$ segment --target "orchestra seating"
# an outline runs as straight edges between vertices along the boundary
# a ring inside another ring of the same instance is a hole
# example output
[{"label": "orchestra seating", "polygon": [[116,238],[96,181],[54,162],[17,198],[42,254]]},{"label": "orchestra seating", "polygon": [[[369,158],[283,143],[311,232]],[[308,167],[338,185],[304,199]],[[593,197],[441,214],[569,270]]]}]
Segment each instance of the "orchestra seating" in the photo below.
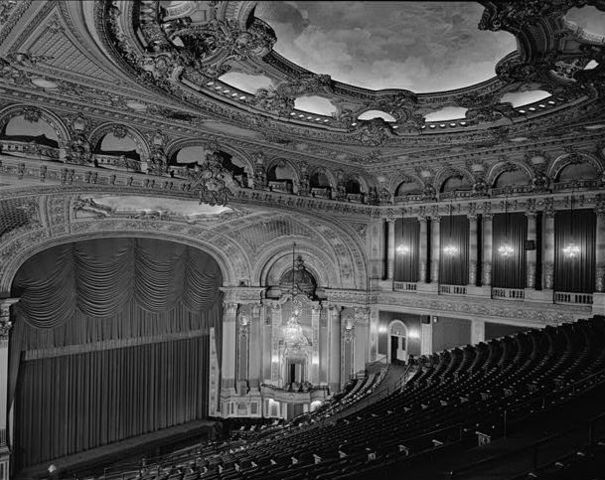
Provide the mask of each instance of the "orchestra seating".
[{"label": "orchestra seating", "polygon": [[[555,327],[548,326],[541,330],[531,330],[469,346],[459,347],[415,359],[403,369],[401,387],[351,414],[336,415],[363,398],[372,398],[374,387],[379,384],[386,371],[352,382],[326,405],[309,415],[300,417],[291,422],[253,431],[245,439],[236,438],[194,446],[153,462],[148,461],[145,468],[116,473],[114,478],[154,480],[284,479],[288,480],[366,478],[395,467],[401,472],[416,459],[429,452],[436,458],[436,453],[447,452],[450,447],[477,443],[478,438],[493,440],[506,435],[506,427],[521,426],[537,412],[554,412],[578,398],[586,398],[600,389],[605,379],[605,322],[601,316]],[[602,465],[603,444],[596,443],[585,448],[586,456],[572,455],[562,462],[565,468],[553,465],[524,478],[559,479],[576,478],[565,473],[566,469],[589,468],[593,464]]]}]

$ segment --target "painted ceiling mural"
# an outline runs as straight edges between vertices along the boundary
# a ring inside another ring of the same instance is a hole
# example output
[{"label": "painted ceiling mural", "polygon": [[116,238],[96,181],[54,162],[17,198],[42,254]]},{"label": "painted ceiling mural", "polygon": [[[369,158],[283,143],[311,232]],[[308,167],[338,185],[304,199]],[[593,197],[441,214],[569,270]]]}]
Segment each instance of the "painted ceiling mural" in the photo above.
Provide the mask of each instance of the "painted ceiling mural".
[{"label": "painted ceiling mural", "polygon": [[276,32],[277,41],[274,48],[277,53],[315,73],[328,74],[338,81],[374,90],[393,88],[407,89],[419,93],[456,89],[484,81],[494,77],[496,63],[517,48],[515,38],[511,33],[483,31],[476,29],[484,10],[480,4],[472,2],[401,2],[367,1],[345,2],[291,1],[259,2],[254,15],[267,22]]}]

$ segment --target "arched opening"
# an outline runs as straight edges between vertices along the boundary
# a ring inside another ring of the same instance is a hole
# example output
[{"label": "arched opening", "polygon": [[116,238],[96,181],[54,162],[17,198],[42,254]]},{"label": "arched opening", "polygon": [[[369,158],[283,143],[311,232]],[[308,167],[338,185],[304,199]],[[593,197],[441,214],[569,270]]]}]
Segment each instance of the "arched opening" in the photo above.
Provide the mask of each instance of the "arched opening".
[{"label": "arched opening", "polygon": [[514,169],[516,170],[506,171],[500,174],[495,180],[494,184],[494,188],[504,188],[512,186],[524,186],[530,184],[530,179],[525,171],[518,169]]},{"label": "arched opening", "polygon": [[422,190],[416,182],[407,180],[400,183],[397,188],[395,192],[395,197],[404,197],[408,195],[417,195],[422,193]]},{"label": "arched opening", "polygon": [[104,155],[106,155],[129,158],[128,159],[140,161],[141,157],[138,145],[135,142],[131,137],[127,135],[125,130],[118,132],[110,132],[104,135],[97,143],[94,153],[98,153]]},{"label": "arched opening", "polygon": [[455,175],[446,179],[441,186],[440,193],[452,192],[461,191],[468,191],[472,189],[472,185],[471,182],[461,175]]},{"label": "arched opening", "polygon": [[270,189],[273,191],[277,191],[287,193],[296,193],[295,184],[296,174],[291,165],[284,161],[282,161],[270,167],[267,173],[267,177]]},{"label": "arched opening", "polygon": [[390,363],[395,363],[399,361],[406,362],[408,357],[408,329],[404,322],[400,320],[393,320],[389,325],[388,330],[389,334],[388,357]]},{"label": "arched opening", "polygon": [[0,150],[3,154],[15,156],[37,156],[42,159],[54,160],[58,159],[59,138],[55,130],[48,122],[41,118],[38,111],[33,111],[28,114],[17,115],[9,119],[0,133]]},{"label": "arched opening", "polygon": [[[16,470],[153,432],[166,432],[178,425],[207,418],[211,409],[209,388],[211,366],[219,362],[222,324],[222,273],[216,260],[204,251],[178,243],[147,238],[104,238],[58,245],[34,255],[21,266],[12,283],[11,296],[21,299],[13,307],[14,325],[11,335],[11,355],[9,365],[9,405],[14,411],[14,457]],[[213,347],[210,342],[211,334],[217,339]],[[217,358],[211,358],[210,350],[217,351]]]},{"label": "arched opening", "polygon": [[597,169],[591,164],[587,162],[583,163],[578,163],[570,164],[562,168],[558,176],[557,181],[561,183],[565,183],[580,180],[589,180],[596,179],[598,176]]},{"label": "arched opening", "polygon": [[169,160],[170,170],[173,174],[181,176],[186,176],[188,170],[193,170],[197,166],[202,165],[208,161],[208,155],[214,155],[213,159],[219,162],[220,166],[232,174],[233,178],[239,182],[244,187],[248,187],[249,173],[245,161],[222,150],[217,151],[208,149],[201,145],[194,145],[181,148],[172,154]]},{"label": "arched opening", "polygon": [[329,179],[327,175],[321,171],[315,171],[310,177],[309,183],[310,181],[311,194],[314,196],[325,197],[329,197],[331,190],[331,184]]}]

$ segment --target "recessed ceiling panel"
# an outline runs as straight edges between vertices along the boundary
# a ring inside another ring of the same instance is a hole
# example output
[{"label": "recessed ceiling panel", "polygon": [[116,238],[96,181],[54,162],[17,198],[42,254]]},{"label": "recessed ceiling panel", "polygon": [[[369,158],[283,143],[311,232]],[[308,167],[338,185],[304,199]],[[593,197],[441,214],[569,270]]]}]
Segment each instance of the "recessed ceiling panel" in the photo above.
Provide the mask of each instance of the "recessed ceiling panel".
[{"label": "recessed ceiling panel", "polygon": [[268,23],[276,31],[277,42],[274,48],[277,53],[311,71],[322,74],[329,74],[337,81],[376,90],[390,88],[408,89],[419,93],[460,88],[483,81],[495,76],[494,68],[497,62],[517,47],[514,37],[511,33],[482,31],[477,28],[484,8],[477,2],[386,2],[374,1],[348,2],[282,1],[276,2],[259,2],[254,14]]}]

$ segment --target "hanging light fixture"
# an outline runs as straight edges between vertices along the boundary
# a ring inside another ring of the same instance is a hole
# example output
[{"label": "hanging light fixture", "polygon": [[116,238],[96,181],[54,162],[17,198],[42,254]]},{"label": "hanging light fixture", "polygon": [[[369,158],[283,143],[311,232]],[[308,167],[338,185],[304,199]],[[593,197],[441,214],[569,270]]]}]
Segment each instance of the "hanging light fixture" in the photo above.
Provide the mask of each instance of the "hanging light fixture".
[{"label": "hanging light fixture", "polygon": [[300,311],[302,306],[299,301],[295,298],[300,290],[296,280],[295,251],[296,243],[293,243],[292,258],[292,284],[290,293],[291,297],[292,310],[287,322],[283,329],[283,334],[286,345],[292,346],[307,345],[308,341],[303,332],[302,326],[300,325],[299,320]]},{"label": "hanging light fixture", "polygon": [[574,191],[572,187],[572,191],[570,200],[571,222],[571,241],[562,249],[563,253],[566,258],[573,259],[579,257],[581,250],[580,246],[574,242],[575,237],[574,234],[574,195],[573,197]]},{"label": "hanging light fixture", "polygon": [[508,226],[509,226],[508,199],[508,195],[505,200],[505,237],[504,242],[498,248],[498,252],[501,257],[507,258],[512,256],[514,252],[514,248],[509,241],[509,231]]},{"label": "hanging light fixture", "polygon": [[[402,243],[400,243],[396,248],[396,250],[397,254],[402,255],[407,255],[411,253],[411,249],[409,245]],[[401,223],[402,229],[401,228],[402,233],[402,238],[403,236],[403,211],[402,213]]]},{"label": "hanging light fixture", "polygon": [[453,207],[451,203],[450,204],[449,219],[449,223],[448,242],[443,248],[443,253],[448,256],[454,256],[458,254],[459,250],[457,246],[452,242],[452,213]]}]

